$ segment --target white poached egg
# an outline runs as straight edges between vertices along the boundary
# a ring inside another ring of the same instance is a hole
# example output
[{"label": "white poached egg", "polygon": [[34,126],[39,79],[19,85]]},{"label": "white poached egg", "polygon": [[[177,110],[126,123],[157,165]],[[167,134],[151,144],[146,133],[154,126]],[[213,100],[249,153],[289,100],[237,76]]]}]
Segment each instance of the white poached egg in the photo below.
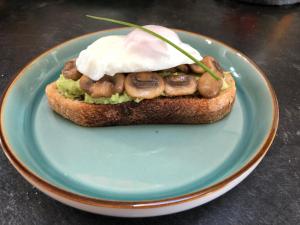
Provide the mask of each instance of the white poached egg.
[{"label": "white poached egg", "polygon": [[[170,45],[154,36],[151,35],[139,29],[136,29],[126,35],[114,35],[102,37],[97,40],[80,53],[76,61],[77,69],[83,74],[95,81],[101,79],[104,75],[108,75],[112,76],[118,73],[144,72],[149,71],[155,71],[172,68],[182,64],[190,64],[194,63],[193,61]],[[175,32],[168,28],[156,25],[147,25],[145,27],[157,33],[171,41],[186,51],[200,61],[202,58],[199,52],[188,44],[182,42]]]}]

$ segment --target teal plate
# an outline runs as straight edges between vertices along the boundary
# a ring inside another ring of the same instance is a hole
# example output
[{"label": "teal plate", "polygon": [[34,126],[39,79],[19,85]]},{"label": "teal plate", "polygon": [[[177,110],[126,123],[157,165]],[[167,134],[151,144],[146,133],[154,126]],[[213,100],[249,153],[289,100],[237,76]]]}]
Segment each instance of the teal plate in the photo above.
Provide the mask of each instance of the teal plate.
[{"label": "teal plate", "polygon": [[75,38],[49,50],[34,60],[21,71],[5,93],[1,106],[1,132],[2,146],[10,160],[22,175],[33,184],[37,183],[48,190],[71,197],[103,204],[121,204],[125,206],[142,203],[161,204],[167,199],[179,202],[187,197],[194,197],[200,193],[213,191],[225,185],[236,178],[261,159],[272,142],[277,128],[278,118],[278,109],[276,97],[270,83],[254,63],[241,53],[213,39],[181,30],[176,30],[182,40],[193,46],[203,55],[212,55],[219,61],[223,68],[233,74],[237,85],[237,97],[232,111],[225,119],[210,125],[150,125],[122,126],[99,128],[87,128],[78,126],[54,113],[48,106],[44,90],[46,85],[58,78],[64,62],[74,57],[89,44],[102,36],[128,33],[130,28],[101,31]]}]

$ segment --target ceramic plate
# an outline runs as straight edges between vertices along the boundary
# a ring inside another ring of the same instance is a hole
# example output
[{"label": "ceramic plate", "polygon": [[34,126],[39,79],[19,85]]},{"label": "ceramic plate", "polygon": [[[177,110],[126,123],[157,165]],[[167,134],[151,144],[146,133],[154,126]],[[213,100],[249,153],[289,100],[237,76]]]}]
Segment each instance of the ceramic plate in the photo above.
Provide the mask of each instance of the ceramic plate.
[{"label": "ceramic plate", "polygon": [[224,119],[211,125],[145,125],[96,128],[86,128],[78,126],[54,113],[48,106],[44,90],[47,84],[57,79],[64,63],[75,56],[88,45],[100,37],[107,35],[127,34],[130,28],[101,31],[75,38],[49,50],[28,64],[17,76],[5,93],[1,106],[1,137],[3,149],[13,165],[29,182],[48,195],[66,204],[88,211],[107,215],[133,217],[164,215],[188,209],[205,203],[221,195],[236,185],[252,171],[266,153],[274,137],[278,122],[278,109],[277,102],[273,89],[261,70],[246,56],[220,42],[204,36],[180,30],[176,30],[181,39],[199,50],[202,55],[212,55],[218,60],[225,70],[232,72],[237,83],[237,97],[232,112]]}]

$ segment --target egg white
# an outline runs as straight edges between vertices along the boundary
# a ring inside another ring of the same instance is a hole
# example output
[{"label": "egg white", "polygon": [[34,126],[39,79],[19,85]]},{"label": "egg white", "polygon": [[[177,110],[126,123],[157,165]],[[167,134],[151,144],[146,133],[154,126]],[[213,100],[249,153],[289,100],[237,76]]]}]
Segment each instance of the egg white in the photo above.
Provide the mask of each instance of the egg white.
[{"label": "egg white", "polygon": [[[172,68],[182,64],[191,64],[194,62],[173,47],[157,38],[139,29],[136,29],[126,35],[119,35],[107,36],[100,38],[86,48],[85,50],[81,51],[76,61],[77,69],[83,74],[95,81],[99,80],[105,75],[113,76],[117,73],[124,73],[150,71],[154,71]],[[182,42],[175,32],[165,27],[153,25],[144,26],[168,39],[192,55],[198,60],[201,60],[202,58],[199,52],[188,44]]]}]

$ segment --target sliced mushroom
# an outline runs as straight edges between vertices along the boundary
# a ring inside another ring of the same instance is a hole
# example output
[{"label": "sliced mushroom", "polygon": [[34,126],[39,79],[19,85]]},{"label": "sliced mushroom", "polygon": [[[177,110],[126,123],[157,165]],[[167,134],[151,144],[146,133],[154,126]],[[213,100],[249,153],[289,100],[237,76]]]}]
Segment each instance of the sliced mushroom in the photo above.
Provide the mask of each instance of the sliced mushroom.
[{"label": "sliced mushroom", "polygon": [[176,67],[171,67],[173,68],[166,69],[159,71],[162,72],[173,73],[177,71]]},{"label": "sliced mushroom", "polygon": [[165,82],[165,92],[167,96],[175,96],[190,95],[195,93],[197,89],[197,84],[196,80],[194,76],[186,75],[179,75],[175,76],[168,76],[164,78]]},{"label": "sliced mushroom", "polygon": [[221,67],[217,61],[211,56],[205,56],[202,61],[204,64],[214,71],[218,71],[218,72],[222,73],[223,71]]},{"label": "sliced mushroom", "polygon": [[201,67],[194,63],[195,64],[191,64],[189,65],[191,70],[192,70],[192,72],[199,74],[201,74],[205,72],[205,70]]},{"label": "sliced mushroom", "polygon": [[180,71],[187,74],[188,72],[189,74],[190,69],[188,65],[184,64],[182,64],[176,67],[179,71]]},{"label": "sliced mushroom", "polygon": [[127,76],[125,80],[125,89],[128,95],[135,98],[151,99],[160,96],[164,89],[164,82],[163,80],[157,73],[153,72],[141,72],[139,73],[132,73],[128,75]]},{"label": "sliced mushroom", "polygon": [[120,73],[118,74],[117,74],[113,77],[114,87],[114,93],[123,93],[124,89],[125,75]]},{"label": "sliced mushroom", "polygon": [[198,80],[197,88],[199,92],[203,97],[208,98],[212,98],[218,95],[219,94],[223,83],[222,79],[217,80],[213,78],[210,74],[206,72],[206,73],[203,74]]},{"label": "sliced mushroom", "polygon": [[62,71],[63,76],[68,79],[71,79],[77,81],[75,80],[81,79],[79,78],[83,75],[77,70],[76,65],[76,59],[71,59],[71,60],[66,63],[65,63],[64,67]]},{"label": "sliced mushroom", "polygon": [[[209,56],[205,56],[202,60],[201,62],[203,63],[213,71],[222,73],[223,71],[219,64],[213,57]],[[205,72],[205,70],[201,67],[196,64],[191,64],[189,65],[191,69],[194,73],[199,73],[201,74]]]},{"label": "sliced mushroom", "polygon": [[124,84],[125,78],[124,74],[116,74],[116,75],[112,77],[106,75],[98,81],[94,81],[92,80],[88,77],[84,75],[80,78],[79,83],[80,87],[87,93],[93,97],[95,98],[106,97],[111,97],[113,94],[118,93],[123,93],[124,89]]},{"label": "sliced mushroom", "polygon": [[90,89],[94,82],[93,80],[92,80],[88,77],[84,75],[80,78],[79,83],[80,88],[89,94],[91,94]]},{"label": "sliced mushroom", "polygon": [[90,95],[94,98],[105,97],[111,97],[111,96],[113,93],[114,84],[111,82],[109,77],[108,76],[104,76],[103,78],[96,82],[92,80],[88,77],[83,75],[80,79],[79,82],[80,88]]},{"label": "sliced mushroom", "polygon": [[100,78],[100,80],[96,82],[91,86],[90,90],[91,94],[89,95],[94,98],[107,97],[111,97],[113,93],[113,89],[114,87],[113,83],[107,80],[101,80]]}]

